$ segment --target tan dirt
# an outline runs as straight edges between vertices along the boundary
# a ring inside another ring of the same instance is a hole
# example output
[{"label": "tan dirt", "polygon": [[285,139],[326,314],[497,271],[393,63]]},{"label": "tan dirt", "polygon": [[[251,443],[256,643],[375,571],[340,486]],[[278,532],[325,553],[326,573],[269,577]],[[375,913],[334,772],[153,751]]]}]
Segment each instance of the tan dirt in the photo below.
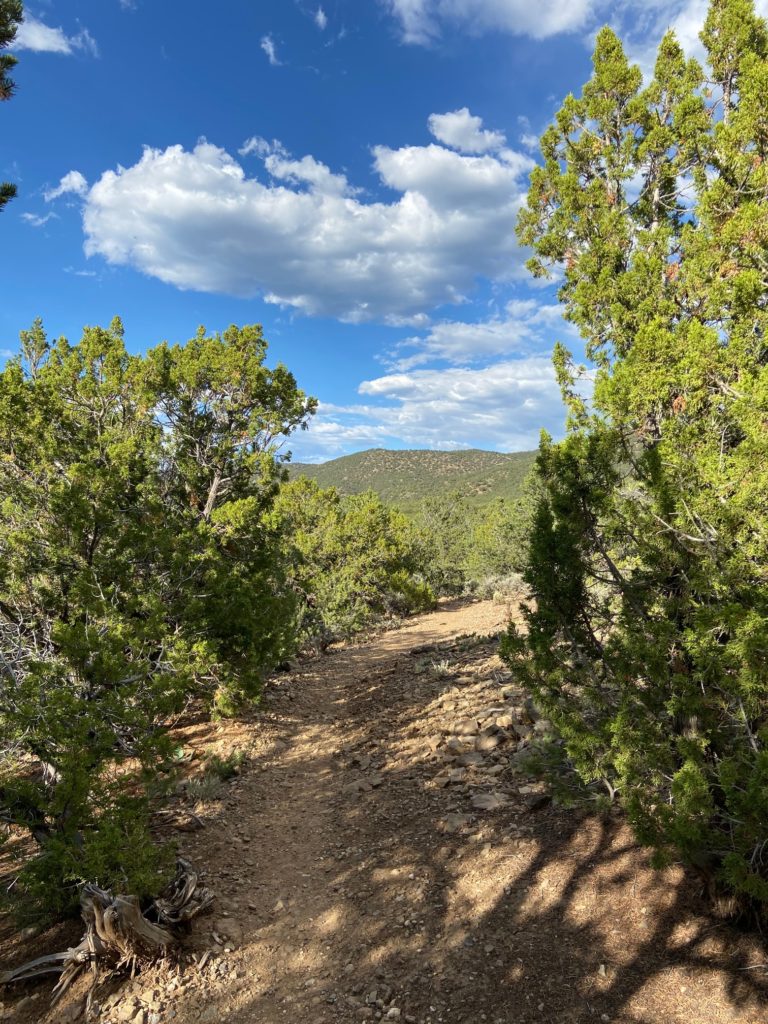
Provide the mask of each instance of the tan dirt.
[{"label": "tan dirt", "polygon": [[[260,711],[247,722],[214,727],[198,723],[183,731],[183,741],[194,749],[248,749],[248,769],[226,787],[221,800],[196,808],[206,826],[197,832],[175,831],[183,853],[208,871],[206,881],[218,895],[214,913],[197,922],[190,949],[214,951],[203,970],[189,967],[177,976],[159,970],[122,985],[97,1019],[145,1024],[285,1024],[343,1024],[367,1019],[425,1024],[588,1024],[707,1024],[768,1022],[766,954],[760,941],[706,915],[695,883],[678,868],[654,872],[619,816],[585,815],[547,803],[535,781],[522,775],[514,757],[518,733],[528,734],[522,698],[496,654],[493,634],[503,628],[509,610],[501,605],[448,603],[372,640],[305,661],[270,685]],[[75,1019],[83,987],[57,1010],[47,1011],[47,988],[41,984],[6,996],[0,1019],[55,1022]],[[480,793],[501,805],[490,811],[475,806]],[[13,963],[34,951],[14,946]]]}]

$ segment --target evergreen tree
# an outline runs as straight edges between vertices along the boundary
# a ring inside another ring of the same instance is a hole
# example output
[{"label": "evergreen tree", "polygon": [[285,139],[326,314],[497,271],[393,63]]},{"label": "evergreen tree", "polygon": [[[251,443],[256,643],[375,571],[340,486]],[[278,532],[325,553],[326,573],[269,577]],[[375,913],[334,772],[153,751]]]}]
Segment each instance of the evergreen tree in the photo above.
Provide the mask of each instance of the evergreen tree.
[{"label": "evergreen tree", "polygon": [[653,79],[646,87],[613,32],[605,27],[597,36],[592,77],[579,97],[569,96],[541,140],[543,164],[533,172],[527,206],[520,215],[519,239],[535,251],[528,266],[537,277],[559,269],[565,314],[580,330],[597,375],[590,405],[579,395],[578,374],[562,346],[556,349],[556,368],[570,412],[567,438],[557,446],[544,436],[537,465],[540,486],[526,575],[536,603],[527,610],[528,635],[510,629],[503,651],[561,731],[571,756],[585,779],[603,779],[618,793],[641,840],[655,848],[660,861],[681,857],[712,881],[764,909],[768,900],[768,631],[768,162],[768,35],[750,0],[712,0],[702,35],[708,69],[685,57],[672,32],[661,42]]},{"label": "evergreen tree", "polygon": [[[15,91],[15,83],[9,73],[17,63],[17,58],[10,54],[2,52],[14,42],[19,24],[23,19],[23,10],[21,0],[0,0],[0,101],[9,100]],[[0,211],[17,193],[16,185],[6,182],[0,182]]]},{"label": "evergreen tree", "polygon": [[107,329],[87,328],[80,344],[49,343],[39,321],[22,336],[23,355],[9,362],[0,376],[0,819],[28,829],[40,847],[14,890],[39,911],[63,912],[77,902],[78,883],[84,880],[142,895],[157,892],[165,855],[148,838],[148,797],[169,750],[166,720],[194,695],[217,711],[228,711],[257,692],[261,675],[291,652],[295,644],[295,600],[277,532],[265,523],[281,477],[277,444],[314,410],[285,367],[265,367],[266,344],[258,327],[231,327],[220,336],[200,333],[185,346],[161,345],[143,357],[127,354],[119,319]]}]

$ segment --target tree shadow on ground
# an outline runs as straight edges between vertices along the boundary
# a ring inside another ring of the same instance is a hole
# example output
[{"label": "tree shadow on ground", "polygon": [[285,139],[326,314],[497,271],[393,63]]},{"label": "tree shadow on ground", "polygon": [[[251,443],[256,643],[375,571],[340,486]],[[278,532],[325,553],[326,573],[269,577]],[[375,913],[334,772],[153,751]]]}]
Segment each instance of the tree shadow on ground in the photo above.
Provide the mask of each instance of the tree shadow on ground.
[{"label": "tree shadow on ground", "polygon": [[[184,852],[210,867],[210,882],[219,896],[218,919],[199,922],[189,948],[208,949],[213,931],[235,925],[228,953],[222,944],[203,972],[186,971],[159,1021],[335,1024],[370,1019],[501,1024],[580,1024],[597,1020],[621,1024],[764,1024],[768,983],[759,940],[707,915],[695,882],[678,867],[654,872],[619,815],[599,816],[551,806],[530,813],[516,794],[521,779],[511,764],[503,765],[496,784],[508,793],[510,802],[489,815],[471,811],[471,789],[435,786],[443,749],[430,744],[467,706],[501,698],[504,681],[490,640],[441,642],[440,631],[421,630],[411,650],[395,639],[318,657],[275,687],[258,719],[262,755],[246,776],[233,782],[204,832],[183,839]],[[454,814],[468,815],[455,831],[446,831],[446,821]],[[452,666],[445,677],[430,670],[431,659]],[[151,975],[135,983],[145,990],[155,984]],[[371,788],[359,790],[359,780],[372,779]]]}]

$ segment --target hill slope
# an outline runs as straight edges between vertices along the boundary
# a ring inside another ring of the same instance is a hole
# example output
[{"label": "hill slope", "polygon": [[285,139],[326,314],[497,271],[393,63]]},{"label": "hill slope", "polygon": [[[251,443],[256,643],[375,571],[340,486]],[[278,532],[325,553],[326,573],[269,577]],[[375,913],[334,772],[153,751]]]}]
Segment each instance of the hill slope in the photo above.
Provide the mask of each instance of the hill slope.
[{"label": "hill slope", "polygon": [[525,479],[533,464],[537,452],[499,453],[479,450],[447,451],[371,449],[315,465],[296,463],[288,466],[291,478],[305,476],[315,479],[321,487],[334,487],[344,494],[353,494],[373,489],[385,502],[407,509],[426,497],[439,496],[458,491],[472,504],[481,505],[499,497],[514,499],[519,496]]}]

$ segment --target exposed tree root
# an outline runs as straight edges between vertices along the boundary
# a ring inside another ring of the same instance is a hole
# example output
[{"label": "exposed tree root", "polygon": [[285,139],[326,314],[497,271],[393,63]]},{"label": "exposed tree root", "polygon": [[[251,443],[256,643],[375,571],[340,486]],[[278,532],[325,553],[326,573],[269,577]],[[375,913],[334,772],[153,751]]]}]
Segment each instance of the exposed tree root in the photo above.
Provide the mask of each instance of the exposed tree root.
[{"label": "exposed tree root", "polygon": [[61,974],[53,992],[54,1003],[60,998],[84,968],[90,967],[96,984],[100,970],[106,969],[111,973],[130,969],[132,973],[140,964],[158,961],[172,955],[178,947],[181,935],[192,918],[209,908],[213,899],[211,892],[199,883],[198,875],[187,860],[178,859],[175,877],[145,915],[141,911],[137,897],[116,895],[91,884],[84,886],[81,897],[82,916],[86,926],[85,935],[77,946],[66,951],[41,957],[12,970],[0,972],[0,984],[24,981],[46,974]]}]

